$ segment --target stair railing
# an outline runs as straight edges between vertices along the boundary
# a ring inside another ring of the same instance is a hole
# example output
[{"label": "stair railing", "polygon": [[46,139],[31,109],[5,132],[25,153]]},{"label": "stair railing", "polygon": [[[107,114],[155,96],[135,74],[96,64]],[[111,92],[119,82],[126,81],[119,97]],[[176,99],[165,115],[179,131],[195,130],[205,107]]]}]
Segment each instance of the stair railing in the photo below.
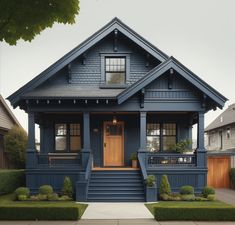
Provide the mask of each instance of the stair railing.
[{"label": "stair railing", "polygon": [[93,161],[93,157],[92,153],[90,153],[87,165],[85,175],[85,180],[88,181],[89,181],[90,176],[92,168]]},{"label": "stair railing", "polygon": [[145,156],[146,158],[146,153],[140,152],[138,154],[138,159],[139,163],[142,176],[144,181],[147,179],[147,175],[146,166],[145,161],[146,163]]}]

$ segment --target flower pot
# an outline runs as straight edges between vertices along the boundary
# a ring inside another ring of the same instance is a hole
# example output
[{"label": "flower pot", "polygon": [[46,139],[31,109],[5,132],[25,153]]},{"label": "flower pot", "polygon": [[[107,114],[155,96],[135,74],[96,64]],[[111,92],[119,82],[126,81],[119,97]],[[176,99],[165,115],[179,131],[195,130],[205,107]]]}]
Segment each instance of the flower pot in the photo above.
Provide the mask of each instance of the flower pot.
[{"label": "flower pot", "polygon": [[137,168],[138,167],[137,164],[137,160],[132,160],[132,168]]},{"label": "flower pot", "polygon": [[157,189],[155,184],[153,187],[150,187],[146,186],[146,202],[156,202],[157,200]]}]

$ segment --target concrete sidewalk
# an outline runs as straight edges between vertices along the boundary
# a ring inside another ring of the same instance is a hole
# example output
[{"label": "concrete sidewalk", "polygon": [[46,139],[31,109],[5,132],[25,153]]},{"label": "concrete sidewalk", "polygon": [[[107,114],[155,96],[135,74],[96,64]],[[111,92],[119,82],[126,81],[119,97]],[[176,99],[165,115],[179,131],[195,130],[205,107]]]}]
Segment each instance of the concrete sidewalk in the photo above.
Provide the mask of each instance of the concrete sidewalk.
[{"label": "concrete sidewalk", "polygon": [[82,217],[82,219],[153,219],[153,216],[147,208],[146,208],[144,203],[88,203],[88,206]]},{"label": "concrete sidewalk", "polygon": [[235,206],[235,190],[227,189],[217,189],[215,190],[216,192],[216,198],[219,200]]},{"label": "concrete sidewalk", "polygon": [[70,221],[0,221],[0,225],[235,225],[235,222],[202,222],[182,221],[170,221],[158,222],[153,219],[137,219],[133,220],[90,220]]}]

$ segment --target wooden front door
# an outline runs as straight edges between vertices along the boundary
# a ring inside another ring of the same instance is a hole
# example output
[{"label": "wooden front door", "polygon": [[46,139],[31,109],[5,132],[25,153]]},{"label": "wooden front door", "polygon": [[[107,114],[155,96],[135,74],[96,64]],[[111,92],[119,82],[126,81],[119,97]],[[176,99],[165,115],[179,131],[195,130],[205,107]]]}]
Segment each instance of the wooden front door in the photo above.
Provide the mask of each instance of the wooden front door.
[{"label": "wooden front door", "polygon": [[108,122],[104,122],[104,166],[124,166],[124,123],[122,122],[117,122],[117,124],[114,124],[110,121],[106,121]]},{"label": "wooden front door", "polygon": [[230,186],[229,172],[230,170],[230,157],[228,156],[222,156],[218,157],[208,157],[208,177],[207,182],[208,180],[208,186],[211,186],[215,188],[229,188]]}]

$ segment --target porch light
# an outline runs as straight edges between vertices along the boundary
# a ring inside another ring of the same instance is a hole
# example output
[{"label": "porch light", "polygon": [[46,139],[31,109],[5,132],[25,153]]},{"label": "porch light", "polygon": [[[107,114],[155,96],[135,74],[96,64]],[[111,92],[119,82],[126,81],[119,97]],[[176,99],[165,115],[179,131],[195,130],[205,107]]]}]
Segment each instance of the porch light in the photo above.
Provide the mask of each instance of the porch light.
[{"label": "porch light", "polygon": [[112,120],[113,125],[116,125],[117,124],[117,120],[116,116],[113,116],[113,122]]}]

